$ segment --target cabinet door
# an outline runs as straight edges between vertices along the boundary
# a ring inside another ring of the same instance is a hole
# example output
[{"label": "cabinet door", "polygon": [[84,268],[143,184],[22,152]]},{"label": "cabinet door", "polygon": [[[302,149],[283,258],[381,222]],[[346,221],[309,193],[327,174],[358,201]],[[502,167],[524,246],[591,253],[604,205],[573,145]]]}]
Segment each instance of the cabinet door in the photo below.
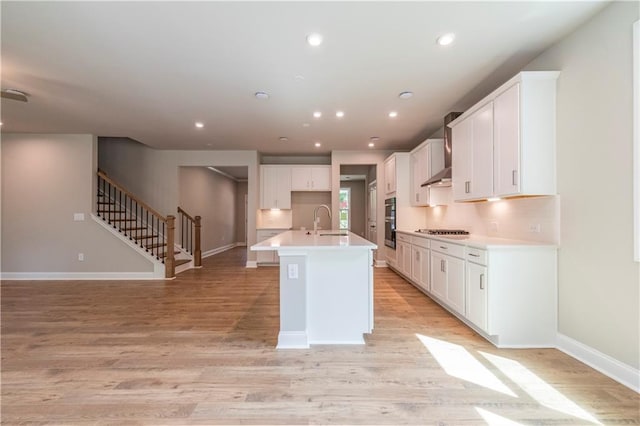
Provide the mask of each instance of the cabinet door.
[{"label": "cabinet door", "polygon": [[487,296],[488,292],[487,287],[487,267],[470,262],[467,262],[467,308],[466,317],[473,323],[481,329],[487,332]]},{"label": "cabinet door", "polygon": [[418,246],[412,246],[412,253],[411,278],[417,285],[426,291],[429,291],[429,266],[430,262],[429,255],[429,250]]},{"label": "cabinet door", "polygon": [[470,189],[471,181],[471,156],[472,134],[472,121],[470,117],[457,124],[452,130],[452,141],[455,141],[452,146],[452,188],[454,200],[464,200],[471,197]]},{"label": "cabinet door", "polygon": [[406,243],[402,243],[404,246],[404,248],[402,260],[402,270],[406,277],[411,277],[412,273],[412,270],[411,245]]},{"label": "cabinet door", "polygon": [[291,189],[294,191],[307,191],[311,189],[311,169],[308,167],[291,167]]},{"label": "cabinet door", "polygon": [[411,204],[415,206],[425,206],[429,205],[429,192],[428,187],[422,187],[421,184],[425,182],[430,176],[430,145],[426,145],[411,154]]},{"label": "cabinet door", "polygon": [[386,160],[384,164],[385,178],[385,193],[392,193],[396,191],[396,164],[395,157],[392,156]]},{"label": "cabinet door", "polygon": [[493,102],[491,102],[473,114],[472,135],[471,178],[470,191],[472,199],[485,198],[493,196]]},{"label": "cabinet door", "polygon": [[444,302],[446,301],[447,293],[446,255],[436,252],[432,250],[430,258],[431,259],[430,266],[431,278],[430,282],[431,284],[430,288],[432,293],[437,297]]},{"label": "cabinet door", "polygon": [[279,167],[275,168],[276,172],[276,187],[274,192],[275,196],[276,208],[283,209],[291,209],[291,169],[288,167]]},{"label": "cabinet door", "polygon": [[446,301],[454,310],[463,315],[465,314],[465,263],[463,259],[450,256],[445,256],[446,261],[445,266],[447,277],[447,294]]},{"label": "cabinet door", "polygon": [[453,153],[452,163],[453,169],[452,181],[454,200],[471,200],[491,197],[493,193],[493,102],[488,103],[452,129]]},{"label": "cabinet door", "polygon": [[331,166],[325,167],[311,167],[311,189],[317,191],[331,191]]},{"label": "cabinet door", "polygon": [[277,180],[276,169],[262,166],[261,169],[261,183],[260,206],[261,209],[267,209],[276,208],[276,198],[275,189],[277,184]]},{"label": "cabinet door", "polygon": [[497,97],[494,102],[494,183],[496,196],[514,195],[520,193],[520,84],[518,83]]}]

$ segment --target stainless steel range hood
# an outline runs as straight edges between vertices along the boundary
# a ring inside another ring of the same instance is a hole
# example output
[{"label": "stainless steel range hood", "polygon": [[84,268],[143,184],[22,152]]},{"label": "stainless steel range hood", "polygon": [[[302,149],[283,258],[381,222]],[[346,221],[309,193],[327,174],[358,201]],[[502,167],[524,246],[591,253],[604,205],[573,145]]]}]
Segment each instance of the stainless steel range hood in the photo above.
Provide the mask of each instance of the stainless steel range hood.
[{"label": "stainless steel range hood", "polygon": [[451,112],[445,116],[444,121],[444,169],[443,169],[434,175],[428,180],[421,185],[422,187],[434,185],[439,186],[451,186],[452,170],[452,129],[447,126],[450,123],[463,113],[461,112]]}]

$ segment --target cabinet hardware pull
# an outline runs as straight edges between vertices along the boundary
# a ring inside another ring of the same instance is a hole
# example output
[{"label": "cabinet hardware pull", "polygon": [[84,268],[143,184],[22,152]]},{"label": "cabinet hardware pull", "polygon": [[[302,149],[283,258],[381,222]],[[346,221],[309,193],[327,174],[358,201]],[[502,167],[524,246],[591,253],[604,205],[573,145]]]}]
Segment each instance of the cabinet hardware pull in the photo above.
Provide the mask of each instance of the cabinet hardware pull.
[{"label": "cabinet hardware pull", "polygon": [[513,170],[512,173],[512,184],[513,186],[517,186],[517,170]]},{"label": "cabinet hardware pull", "polygon": [[480,277],[480,289],[484,290],[483,289],[485,288],[484,281],[484,274],[481,274]]},{"label": "cabinet hardware pull", "polygon": [[439,247],[444,250],[448,249],[448,247],[442,246]]},{"label": "cabinet hardware pull", "polygon": [[465,184],[465,193],[470,193],[470,181],[466,181]]},{"label": "cabinet hardware pull", "polygon": [[479,255],[471,253],[469,253],[469,256],[477,257],[481,257]]},{"label": "cabinet hardware pull", "polygon": [[445,272],[444,265],[444,260],[441,260],[441,272]]}]

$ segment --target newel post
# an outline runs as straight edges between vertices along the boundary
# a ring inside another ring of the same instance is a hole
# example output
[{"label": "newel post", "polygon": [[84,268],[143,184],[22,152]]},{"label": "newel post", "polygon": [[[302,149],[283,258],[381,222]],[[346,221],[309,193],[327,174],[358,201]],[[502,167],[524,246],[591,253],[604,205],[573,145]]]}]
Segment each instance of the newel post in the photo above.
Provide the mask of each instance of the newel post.
[{"label": "newel post", "polygon": [[166,219],[167,226],[166,235],[166,247],[165,270],[165,278],[175,278],[175,245],[174,240],[175,238],[174,233],[175,227],[175,216],[169,214]]},{"label": "newel post", "polygon": [[199,268],[202,264],[201,240],[201,216],[195,216],[195,236],[194,259],[194,266]]}]

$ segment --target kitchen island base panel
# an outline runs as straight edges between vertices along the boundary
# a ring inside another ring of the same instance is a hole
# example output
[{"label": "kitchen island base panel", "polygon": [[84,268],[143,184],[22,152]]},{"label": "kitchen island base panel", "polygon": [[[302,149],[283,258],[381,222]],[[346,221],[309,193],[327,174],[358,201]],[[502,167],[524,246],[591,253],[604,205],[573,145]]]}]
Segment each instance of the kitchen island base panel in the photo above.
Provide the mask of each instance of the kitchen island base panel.
[{"label": "kitchen island base panel", "polygon": [[[288,250],[279,250],[280,262],[280,328],[277,349],[307,348],[312,344],[365,344],[364,333],[371,333],[373,326],[373,289],[372,250],[343,250],[297,250],[293,253]],[[297,277],[292,277],[289,272],[297,269]]]}]

